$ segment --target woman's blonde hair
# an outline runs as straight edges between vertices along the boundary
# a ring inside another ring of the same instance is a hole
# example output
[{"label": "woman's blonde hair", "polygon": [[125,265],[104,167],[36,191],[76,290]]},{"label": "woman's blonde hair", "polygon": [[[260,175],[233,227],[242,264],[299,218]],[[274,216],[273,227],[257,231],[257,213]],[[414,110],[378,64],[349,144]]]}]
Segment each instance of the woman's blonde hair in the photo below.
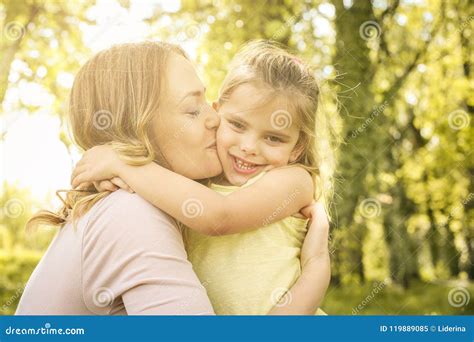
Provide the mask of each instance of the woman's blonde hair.
[{"label": "woman's blonde hair", "polygon": [[[250,83],[262,86],[269,98],[283,97],[288,100],[290,111],[295,114],[285,118],[283,110],[280,118],[284,122],[274,123],[278,125],[293,120],[300,126],[300,134],[295,149],[301,149],[301,154],[292,164],[299,164],[311,173],[315,182],[315,197],[322,200],[327,205],[331,197],[332,185],[332,164],[334,151],[331,140],[331,130],[327,116],[319,107],[320,97],[320,90],[313,70],[303,61],[289,52],[281,45],[273,41],[261,40],[247,42],[230,63],[229,69],[219,93],[219,104],[225,103],[237,87],[243,84]],[[274,117],[278,120],[278,116]]]},{"label": "woman's blonde hair", "polygon": [[[163,88],[166,62],[171,52],[187,57],[179,46],[161,42],[143,42],[117,45],[100,52],[90,59],[79,71],[74,81],[69,100],[68,117],[74,142],[84,150],[103,144],[110,144],[128,164],[143,165],[154,160],[159,151],[155,146],[152,134],[153,120],[158,112],[160,103],[160,94]],[[44,210],[37,213],[28,222],[26,228],[31,229],[39,225],[63,226],[70,216],[73,222],[88,211],[97,202],[107,196],[111,192],[99,192],[94,188],[83,190],[65,190],[66,194],[64,199],[58,195],[65,205],[56,213]]]}]

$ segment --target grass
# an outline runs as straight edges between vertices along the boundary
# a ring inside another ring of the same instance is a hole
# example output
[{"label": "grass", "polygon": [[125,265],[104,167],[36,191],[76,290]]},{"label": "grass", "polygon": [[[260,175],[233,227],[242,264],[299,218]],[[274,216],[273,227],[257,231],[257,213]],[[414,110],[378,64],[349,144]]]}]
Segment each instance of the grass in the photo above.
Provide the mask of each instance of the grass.
[{"label": "grass", "polygon": [[[396,286],[370,282],[363,285],[353,284],[339,287],[329,286],[322,308],[329,315],[465,315],[474,315],[474,309],[474,293],[474,283],[454,281],[433,283],[413,282],[408,290]],[[19,251],[15,253],[4,253],[0,252],[0,315],[9,315],[14,313],[25,284],[39,260],[41,253],[28,251]],[[456,303],[465,304],[456,306]],[[450,304],[449,298],[454,305]]]},{"label": "grass", "polygon": [[[440,283],[431,283],[415,282],[407,290],[391,285],[379,285],[382,283],[370,283],[362,285],[352,285],[341,287],[329,287],[322,308],[328,315],[445,315],[474,315],[474,299],[469,298],[474,294],[474,284],[450,282]],[[449,298],[454,305],[450,304]]]}]

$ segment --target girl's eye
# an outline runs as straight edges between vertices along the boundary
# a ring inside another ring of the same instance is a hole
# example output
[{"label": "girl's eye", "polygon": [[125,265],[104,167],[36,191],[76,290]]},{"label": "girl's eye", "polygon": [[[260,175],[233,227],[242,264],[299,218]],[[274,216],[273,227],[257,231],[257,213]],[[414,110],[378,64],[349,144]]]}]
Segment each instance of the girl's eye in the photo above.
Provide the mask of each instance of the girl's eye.
[{"label": "girl's eye", "polygon": [[282,142],[282,139],[278,137],[274,136],[268,136],[266,139],[271,142]]},{"label": "girl's eye", "polygon": [[234,121],[229,121],[231,125],[238,129],[243,129],[244,127],[243,125],[238,122]]}]

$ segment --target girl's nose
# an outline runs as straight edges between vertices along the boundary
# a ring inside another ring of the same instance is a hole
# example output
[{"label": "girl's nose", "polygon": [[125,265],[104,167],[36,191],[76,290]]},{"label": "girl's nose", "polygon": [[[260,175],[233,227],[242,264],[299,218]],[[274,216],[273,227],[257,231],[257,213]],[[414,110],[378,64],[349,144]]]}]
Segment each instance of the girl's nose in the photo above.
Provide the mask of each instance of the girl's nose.
[{"label": "girl's nose", "polygon": [[216,111],[210,106],[208,106],[208,108],[206,112],[205,125],[207,129],[215,129],[219,126],[220,122],[220,117]]},{"label": "girl's nose", "polygon": [[256,154],[257,150],[256,145],[256,141],[250,137],[247,137],[242,139],[240,146],[241,151],[247,154]]}]

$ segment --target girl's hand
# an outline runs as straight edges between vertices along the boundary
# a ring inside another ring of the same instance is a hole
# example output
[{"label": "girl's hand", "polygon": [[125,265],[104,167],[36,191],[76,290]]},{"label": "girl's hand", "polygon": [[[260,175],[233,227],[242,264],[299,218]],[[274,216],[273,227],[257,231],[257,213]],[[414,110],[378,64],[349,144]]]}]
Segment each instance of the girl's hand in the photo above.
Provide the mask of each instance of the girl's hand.
[{"label": "girl's hand", "polygon": [[313,203],[307,211],[308,216],[312,217],[312,221],[303,244],[301,255],[302,272],[300,276],[288,292],[291,299],[286,305],[278,304],[273,307],[269,314],[272,315],[313,315],[322,302],[330,281],[330,262],[328,250],[328,239],[329,225],[327,216],[324,207],[321,203]]},{"label": "girl's hand", "polygon": [[321,261],[322,259],[329,261],[328,243],[329,233],[329,221],[323,204],[319,202],[315,202],[314,204],[303,209],[302,212],[305,211],[305,215],[311,219],[311,224],[306,235],[302,248],[301,257],[301,264],[303,269],[315,260]]},{"label": "girl's hand", "polygon": [[95,188],[100,192],[108,191],[113,192],[121,188],[129,192],[130,193],[134,193],[133,189],[130,188],[122,179],[118,177],[115,177],[110,180],[96,181],[93,182]]},{"label": "girl's hand", "polygon": [[80,184],[88,182],[94,182],[113,179],[114,177],[118,176],[118,171],[124,163],[119,157],[117,153],[113,150],[111,146],[105,145],[96,146],[86,151],[83,156],[74,169],[71,178],[71,183],[73,188],[77,188]]}]

